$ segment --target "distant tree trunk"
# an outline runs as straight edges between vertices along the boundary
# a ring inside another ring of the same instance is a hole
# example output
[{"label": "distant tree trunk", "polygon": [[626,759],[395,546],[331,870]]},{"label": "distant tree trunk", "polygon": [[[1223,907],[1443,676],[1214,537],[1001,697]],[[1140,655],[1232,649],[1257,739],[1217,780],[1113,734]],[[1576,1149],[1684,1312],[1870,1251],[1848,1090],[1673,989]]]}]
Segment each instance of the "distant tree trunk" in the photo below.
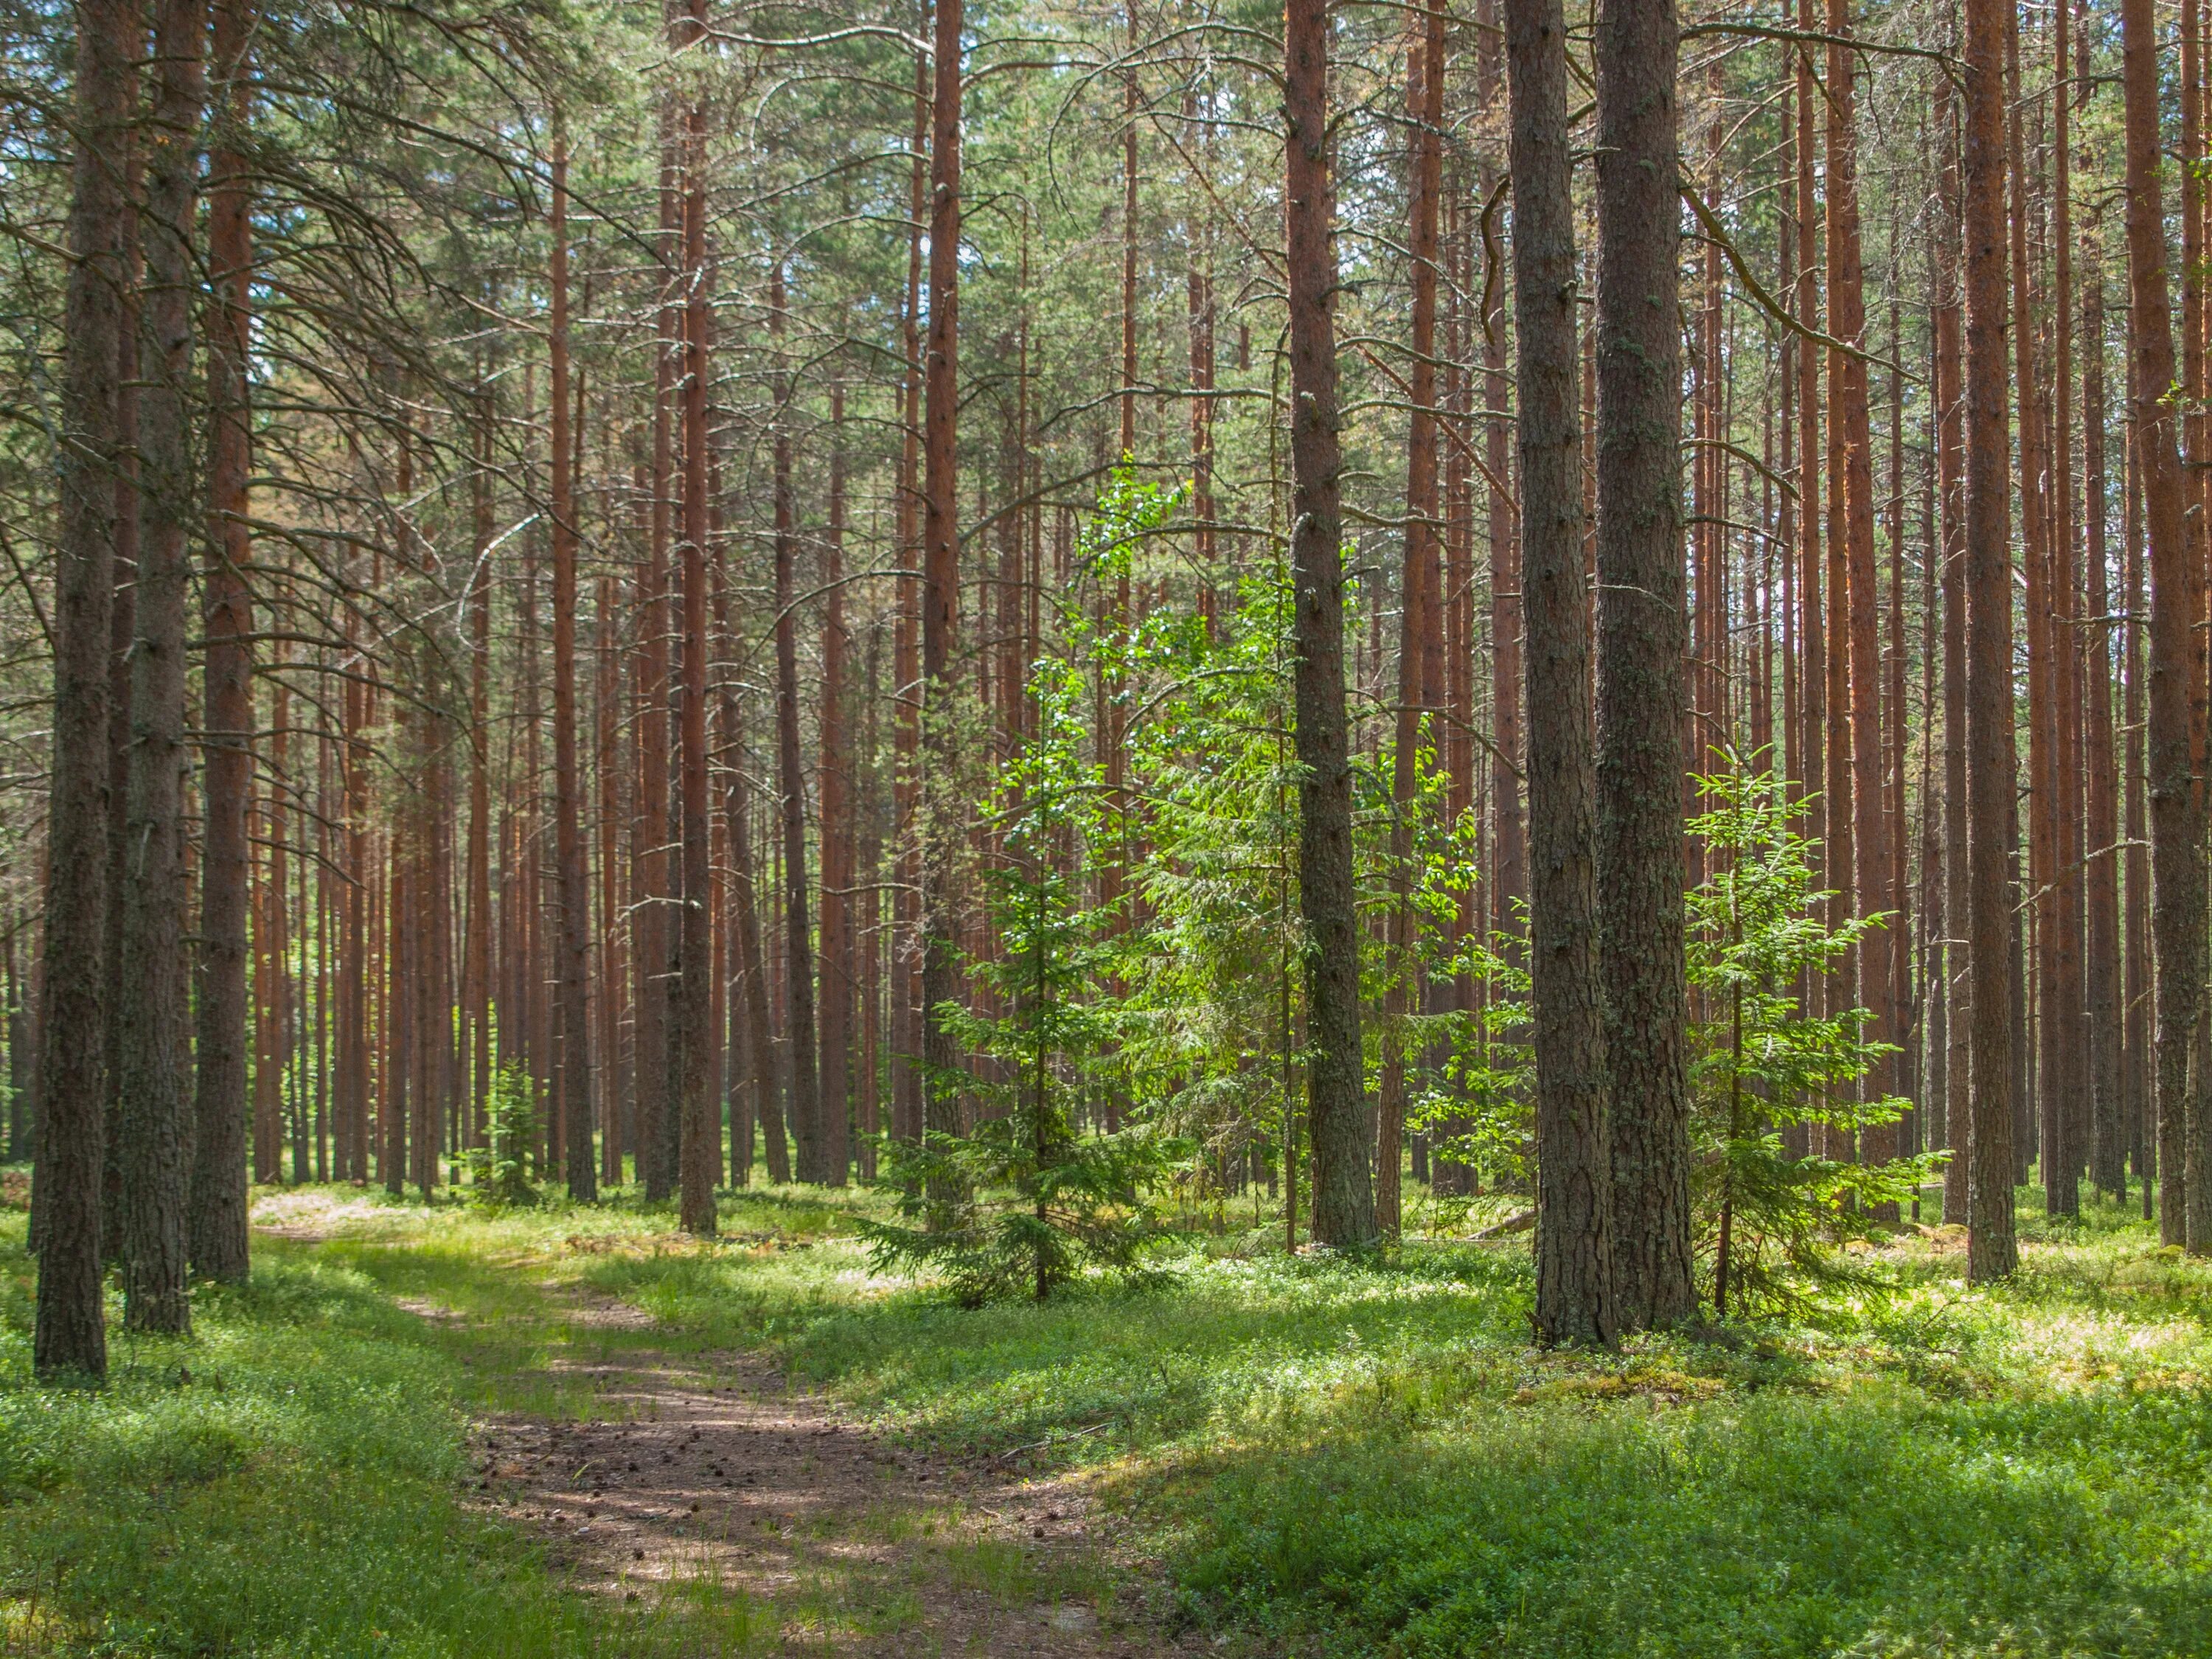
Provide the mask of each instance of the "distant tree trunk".
[{"label": "distant tree trunk", "polygon": [[1565,22],[1560,0],[1506,0],[1504,10],[1510,97],[1515,329],[1519,345],[1519,441],[1522,498],[1521,608],[1526,630],[1531,951],[1536,1075],[1538,1335],[1549,1344],[1611,1344],[1617,1331],[1603,975],[1600,957],[1595,769],[1589,650],[1590,598],[1583,571],[1586,523],[1583,488]]},{"label": "distant tree trunk", "polygon": [[[257,1016],[254,1023],[253,1123],[253,1179],[258,1182],[274,1182],[281,1178],[284,1111],[283,1083],[288,1049],[287,1033],[290,997],[286,902],[288,814],[283,803],[289,780],[289,690],[280,679],[275,694],[269,750],[270,781],[259,821],[269,847],[267,878],[261,885],[254,922],[253,963]],[[307,1079],[303,1067],[301,1084],[304,1090]]]},{"label": "distant tree trunk", "polygon": [[933,216],[928,197],[933,106],[930,64],[916,55],[909,177],[910,211],[906,295],[902,319],[903,367],[896,528],[901,560],[907,571],[896,580],[893,665],[896,717],[893,741],[892,813],[895,844],[890,962],[891,1131],[896,1139],[918,1143],[925,1126],[919,971],[923,947],[921,907],[921,850],[920,765],[922,690],[921,673],[921,586],[918,573],[924,559],[922,481],[922,394],[925,374],[920,318],[922,293],[921,246],[924,230]]},{"label": "distant tree trunk", "polygon": [[667,848],[671,833],[669,759],[670,662],[669,550],[673,513],[675,405],[684,347],[681,293],[684,243],[677,125],[673,107],[663,107],[659,195],[662,302],[659,309],[652,441],[648,550],[640,606],[639,765],[639,852],[635,873],[636,993],[635,1062],[640,1175],[648,1202],[665,1201],[674,1188],[678,1162],[678,1109],[672,1086],[671,898]]},{"label": "distant tree trunk", "polygon": [[1437,635],[1442,618],[1438,550],[1436,332],[1443,78],[1444,16],[1441,0],[1430,0],[1409,51],[1408,112],[1413,134],[1409,163],[1411,287],[1410,421],[1399,640],[1399,692],[1394,746],[1391,943],[1394,958],[1384,1009],[1384,1050],[1379,1104],[1376,1204],[1382,1231],[1395,1237],[1401,1225],[1401,1170],[1407,1100],[1407,1016],[1420,1010],[1423,988],[1417,950],[1419,922],[1413,900],[1415,830],[1420,797],[1419,757],[1426,715],[1438,700],[1443,653]]},{"label": "distant tree trunk", "polygon": [[[817,1071],[814,957],[805,841],[806,801],[799,729],[796,647],[796,530],[789,422],[792,390],[788,373],[780,360],[775,371],[773,459],[778,807],[783,864],[785,940],[788,997],[786,1030],[792,1083],[791,1115],[799,1143],[800,1178],[825,1185],[832,1182]],[[770,278],[770,331],[775,352],[782,351],[786,307],[783,272],[779,264]],[[833,1179],[842,1185],[842,1166]]]},{"label": "distant tree trunk", "polygon": [[2153,975],[2149,916],[2148,820],[2145,772],[2144,580],[2137,446],[2130,436],[2124,456],[2123,581],[2128,621],[2124,634],[2124,692],[2122,713],[2126,732],[2123,755],[2124,828],[2127,839],[2124,921],[2126,943],[2123,1083],[2127,1127],[2143,1199],[2143,1219],[2151,1219],[2154,1210],[2158,1147],[2152,1065]]},{"label": "distant tree trunk", "polygon": [[556,950],[560,1100],[564,1119],[565,1176],[570,1199],[592,1203],[598,1198],[590,1016],[589,885],[582,828],[576,684],[576,442],[571,429],[567,167],[567,139],[556,111],[551,163],[550,360],[556,855],[560,923]]},{"label": "distant tree trunk", "polygon": [[[721,741],[732,757],[726,800],[742,1016],[762,1147],[771,1182],[787,1184],[793,1174],[777,1076],[758,895],[757,866],[751,836],[740,704],[726,677],[720,691]],[[725,639],[731,638],[725,584],[716,584],[719,628]]]},{"label": "distant tree trunk", "polygon": [[[55,708],[48,817],[50,847],[103,849],[108,842],[109,668],[117,450],[115,368],[121,348],[125,204],[117,164],[131,116],[136,8],[111,0],[77,0],[78,49],[69,243],[74,260],[67,276],[56,590]],[[103,856],[50,857],[46,876],[35,1182],[40,1220],[33,1364],[40,1378],[106,1377],[101,1235],[106,1093],[107,866]]]},{"label": "distant tree trunk", "polygon": [[[1844,636],[1832,642],[1847,660],[1851,883],[1858,911],[1894,912],[1883,807],[1880,600],[1877,586],[1869,379],[1865,360],[1850,350],[1829,349],[1830,409],[1832,485],[1841,487],[1844,594],[1849,623]],[[1834,338],[1856,348],[1866,334],[1855,125],[1855,48],[1833,43],[1848,37],[1853,27],[1849,0],[1827,0],[1826,197],[1828,331]],[[1871,1014],[1866,1032],[1874,1041],[1893,1044],[1889,939],[1876,935],[1856,951],[1857,981],[1845,991]],[[1885,1162],[1895,1155],[1896,1126],[1877,1123],[1864,1129],[1863,1153],[1869,1162]],[[1893,1093],[1892,1057],[1885,1052],[1874,1060],[1859,1087],[1871,1098]],[[1833,792],[1832,814],[1845,803],[1844,792]]]},{"label": "distant tree trunk", "polygon": [[[1850,878],[1828,843],[1831,823],[1838,815],[1832,809],[1829,742],[1830,638],[1826,626],[1821,500],[1822,435],[1820,356],[1809,340],[1799,339],[1792,346],[1798,426],[1797,503],[1801,534],[1797,586],[1802,728],[1799,758],[1810,861],[1818,886],[1837,888]],[[1807,329],[1820,325],[1820,221],[1815,182],[1817,81],[1810,50],[1800,50],[1796,55],[1795,116],[1796,315]],[[1828,1154],[1830,1133],[1826,1125],[1808,1125],[1789,1131],[1793,1152]],[[1831,975],[1808,974],[1802,990],[1810,1012],[1824,1012],[1832,1001]],[[1816,27],[1815,0],[1799,0],[1799,26],[1809,33]]]},{"label": "distant tree trunk", "polygon": [[2013,1206],[2010,851],[2014,840],[2009,446],[2006,408],[2006,261],[2003,44],[2005,20],[1998,0],[1967,0],[1966,10],[1966,109],[1962,183],[1965,258],[1965,360],[1967,851],[1966,954],[1972,1041],[1968,1150],[1969,1277],[1978,1282],[2009,1276],[2018,1263]]},{"label": "distant tree trunk", "polygon": [[1341,455],[1334,316],[1338,271],[1333,242],[1334,195],[1328,119],[1328,23],[1326,0],[1289,0],[1285,15],[1285,199],[1291,369],[1296,748],[1300,767],[1300,898],[1306,930],[1308,1115],[1312,1177],[1312,1236],[1319,1243],[1363,1246],[1376,1237],[1360,1034],[1360,961],[1352,847],[1351,780],[1342,656]]},{"label": "distant tree trunk", "polygon": [[623,721],[616,584],[611,574],[599,578],[596,610],[594,737],[599,855],[597,913],[599,943],[596,970],[600,988],[595,1033],[602,1103],[600,1179],[608,1187],[623,1182],[624,1118],[620,1039],[623,990],[625,981],[621,939],[618,873],[621,811],[620,731]]},{"label": "distant tree trunk", "polygon": [[848,645],[842,586],[845,472],[843,439],[844,390],[841,380],[831,386],[829,520],[823,543],[823,678],[818,736],[821,842],[820,1083],[824,1176],[831,1185],[845,1185],[849,1158],[853,1063],[854,973],[852,893],[854,880],[852,782],[854,758],[845,715]]},{"label": "distant tree trunk", "polygon": [[2202,817],[2193,773],[2192,708],[2204,678],[2203,647],[2191,624],[2200,611],[2203,572],[2188,556],[2174,404],[2167,396],[2176,374],[2160,175],[2158,49],[2152,0],[2123,0],[2126,226],[2131,298],[2130,321],[2136,445],[2149,547],[2150,605],[2147,772],[2152,848],[2152,933],[2156,978],[2156,1077],[2161,1240],[2201,1254],[2212,1245],[2200,1206],[2191,1200],[2205,1154],[2201,1125],[2191,1121],[2189,1066],[2191,1042],[2203,994],[2205,951]]},{"label": "distant tree trunk", "polygon": [[122,1073],[118,1080],[124,1133],[124,1247],[126,1323],[133,1331],[185,1333],[190,1329],[185,1216],[192,1134],[187,1054],[185,780],[186,606],[190,539],[198,501],[187,436],[193,329],[198,133],[204,107],[204,0],[162,0],[155,15],[155,72],[147,196],[147,295],[143,313],[139,452],[144,507],[133,658],[128,821],[130,854],[124,894]]},{"label": "distant tree trunk", "polygon": [[962,219],[961,182],[962,0],[937,0],[935,20],[932,120],[928,328],[924,370],[924,507],[920,678],[919,821],[921,951],[921,1007],[924,1126],[930,1133],[957,1133],[961,1127],[960,1092],[953,1081],[960,1060],[957,1041],[940,1011],[959,991],[954,859],[960,838],[952,796],[957,748],[951,663],[958,617],[957,427],[958,248]]},{"label": "distant tree trunk", "polygon": [[1623,1328],[1670,1327],[1695,1313],[1689,1195],[1682,837],[1683,567],[1677,443],[1680,402],[1676,107],[1677,25],[1673,1],[1601,0],[1595,19],[1598,234],[1596,313],[1598,878],[1607,992],[1614,1261]]},{"label": "distant tree trunk", "polygon": [[472,1045],[469,1145],[480,1145],[487,1128],[490,1079],[491,996],[489,986],[489,932],[491,919],[489,869],[490,820],[489,767],[491,586],[489,565],[494,538],[491,490],[494,432],[489,410],[484,409],[476,416],[475,461],[471,481],[473,526],[473,553],[469,593],[471,641],[470,830],[466,853],[468,888],[464,999]]},{"label": "distant tree trunk", "polygon": [[1936,252],[1940,298],[1935,314],[1934,369],[1937,426],[1936,460],[1942,514],[1942,552],[1944,809],[1944,996],[1949,1052],[1946,1064],[1945,1145],[1953,1154],[1944,1170],[1942,1219],[1948,1225],[1967,1223],[1972,1028],[1969,1015],[1972,959],[1960,934],[1970,918],[1967,754],[1965,447],[1961,352],[1962,301],[1959,236],[1961,212],[1958,124],[1950,80],[1937,82],[1937,141],[1942,148]]},{"label": "distant tree trunk", "polygon": [[[2093,256],[2085,274],[2081,388],[2089,626],[2085,635],[2087,673],[2085,726],[2087,782],[2087,843],[2091,853],[2086,883],[2087,937],[2087,1007],[2091,1085],[2092,1178],[2094,1189],[2125,1201],[2127,1144],[2123,1109],[2118,771],[2113,728],[2112,645],[2114,637],[2107,568],[2106,518],[2109,504],[2106,438],[2104,275]],[[2095,228],[2083,233],[2085,253],[2094,246]]]},{"label": "distant tree trunk", "polygon": [[[683,207],[684,333],[680,746],[683,890],[676,1024],[680,1054],[680,1220],[686,1232],[710,1237],[717,1229],[714,1189],[720,1163],[718,1103],[713,1094],[714,1046],[710,1040],[713,916],[708,900],[712,879],[708,804],[707,702],[708,678],[707,620],[708,295],[706,231],[707,112],[703,86],[694,87],[686,115]],[[680,43],[703,55],[707,34],[705,0],[691,0]]]}]

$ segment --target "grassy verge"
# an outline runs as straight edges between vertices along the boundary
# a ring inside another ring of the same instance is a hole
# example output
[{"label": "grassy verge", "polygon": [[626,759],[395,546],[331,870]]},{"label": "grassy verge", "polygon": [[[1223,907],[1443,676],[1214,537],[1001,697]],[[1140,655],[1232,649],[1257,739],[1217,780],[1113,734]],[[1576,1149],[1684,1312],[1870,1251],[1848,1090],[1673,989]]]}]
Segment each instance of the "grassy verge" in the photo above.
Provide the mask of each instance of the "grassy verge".
[{"label": "grassy verge", "polygon": [[[898,1435],[1045,1468],[1081,1465],[1138,1517],[1199,1622],[1303,1654],[1644,1656],[2143,1656],[2211,1654],[2212,1269],[2160,1250],[2140,1224],[2101,1206],[2080,1227],[2047,1228],[2027,1210],[2026,1269],[2011,1286],[1967,1291],[1955,1237],[1912,1236],[1868,1259],[1892,1294],[1830,1299],[1799,1317],[1698,1339],[1642,1339],[1614,1356],[1541,1356],[1528,1347],[1526,1247],[1418,1243],[1370,1265],[1288,1261],[1255,1239],[1188,1252],[1169,1288],[963,1313],[871,1272],[851,1223],[876,1200],[792,1188],[727,1200],[723,1243],[702,1249],[672,1237],[666,1216],[621,1206],[489,1218],[313,1193],[264,1201],[264,1218],[314,1227],[329,1243],[264,1249],[252,1290],[210,1298],[194,1347],[131,1351],[118,1385],[97,1402],[44,1394],[22,1382],[23,1279],[11,1279],[0,1402],[0,1547],[16,1618],[149,1620],[130,1652],[649,1652],[736,1614],[725,1607],[629,1634],[554,1592],[526,1548],[466,1517],[454,1498],[460,1414],[487,1407],[585,1416],[603,1409],[573,1364],[631,1346],[694,1352],[763,1345]],[[593,1297],[620,1297],[657,1316],[650,1331],[569,1320]],[[447,1324],[394,1310],[393,1299],[470,1316]],[[283,1631],[255,1645],[225,1632]]]},{"label": "grassy verge", "polygon": [[[29,1378],[32,1265],[22,1251],[24,1215],[0,1214],[0,1655],[199,1655],[428,1659],[433,1656],[652,1656],[735,1651],[756,1633],[754,1611],[696,1585],[659,1605],[611,1608],[562,1590],[527,1540],[464,1507],[465,1413],[474,1406],[547,1396],[528,1362],[558,1342],[559,1330],[532,1304],[534,1291],[487,1248],[386,1251],[373,1273],[344,1246],[325,1254],[285,1241],[260,1241],[249,1286],[197,1291],[191,1340],[125,1339],[112,1307],[112,1382],[99,1393],[40,1388]],[[391,1291],[410,1281],[465,1290],[500,1314],[494,1337],[465,1337],[396,1306]]]}]

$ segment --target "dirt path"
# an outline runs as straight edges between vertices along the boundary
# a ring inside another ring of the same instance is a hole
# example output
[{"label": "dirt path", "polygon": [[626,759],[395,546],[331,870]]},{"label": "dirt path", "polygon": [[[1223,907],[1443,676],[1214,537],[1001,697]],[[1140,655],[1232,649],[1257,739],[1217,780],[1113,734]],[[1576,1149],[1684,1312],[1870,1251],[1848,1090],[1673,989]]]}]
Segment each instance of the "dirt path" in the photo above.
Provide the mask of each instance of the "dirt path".
[{"label": "dirt path", "polygon": [[[674,1360],[633,1352],[617,1362],[561,1366],[598,1391],[602,1407],[594,1420],[567,1423],[513,1416],[483,1421],[474,1437],[480,1504],[545,1538],[557,1566],[583,1589],[649,1606],[674,1596],[728,1622],[751,1650],[869,1655],[1045,1655],[1085,1659],[1199,1650],[1195,1638],[1176,1639],[1162,1626],[1158,1583],[1124,1552],[1078,1481],[1028,1481],[997,1464],[927,1458],[884,1443],[748,1355]],[[594,1322],[651,1323],[634,1309],[595,1307]]]}]

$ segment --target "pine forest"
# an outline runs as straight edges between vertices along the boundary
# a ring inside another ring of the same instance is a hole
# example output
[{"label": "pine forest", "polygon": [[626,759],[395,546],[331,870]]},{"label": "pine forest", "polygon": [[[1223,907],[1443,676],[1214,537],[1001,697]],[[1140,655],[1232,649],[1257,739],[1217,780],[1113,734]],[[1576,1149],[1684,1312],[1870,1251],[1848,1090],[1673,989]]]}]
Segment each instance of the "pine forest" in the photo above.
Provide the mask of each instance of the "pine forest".
[{"label": "pine forest", "polygon": [[2212,0],[0,0],[0,1656],[1376,1655],[1409,1659],[2212,1659]]}]

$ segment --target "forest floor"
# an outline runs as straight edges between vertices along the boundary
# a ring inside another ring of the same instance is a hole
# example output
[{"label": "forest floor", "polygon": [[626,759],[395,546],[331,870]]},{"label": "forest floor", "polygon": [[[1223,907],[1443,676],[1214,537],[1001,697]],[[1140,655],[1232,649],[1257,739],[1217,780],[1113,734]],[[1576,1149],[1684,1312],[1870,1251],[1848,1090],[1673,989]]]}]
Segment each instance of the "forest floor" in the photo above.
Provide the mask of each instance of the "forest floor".
[{"label": "forest floor", "polygon": [[1164,1285],[968,1313],[872,1268],[854,1233],[879,1197],[787,1188],[725,1195],[720,1241],[701,1246],[635,1200],[494,1216],[328,1188],[258,1194],[253,1284],[199,1291],[191,1342],[117,1340],[112,1385],[96,1397],[28,1382],[29,1279],[18,1213],[0,1212],[0,1654],[337,1656],[1124,1655],[1176,1653],[1784,1659],[2165,1659],[2212,1651],[2212,1267],[2182,1260],[2117,1206],[2046,1225],[2023,1190],[2024,1271],[2001,1290],[1966,1288],[1956,1230],[1914,1227],[1850,1260],[1862,1275],[1783,1316],[1626,1345],[1613,1355],[1545,1355],[1527,1346],[1528,1243],[1422,1239],[1369,1262],[1285,1258],[1261,1214],[1192,1239]]}]

